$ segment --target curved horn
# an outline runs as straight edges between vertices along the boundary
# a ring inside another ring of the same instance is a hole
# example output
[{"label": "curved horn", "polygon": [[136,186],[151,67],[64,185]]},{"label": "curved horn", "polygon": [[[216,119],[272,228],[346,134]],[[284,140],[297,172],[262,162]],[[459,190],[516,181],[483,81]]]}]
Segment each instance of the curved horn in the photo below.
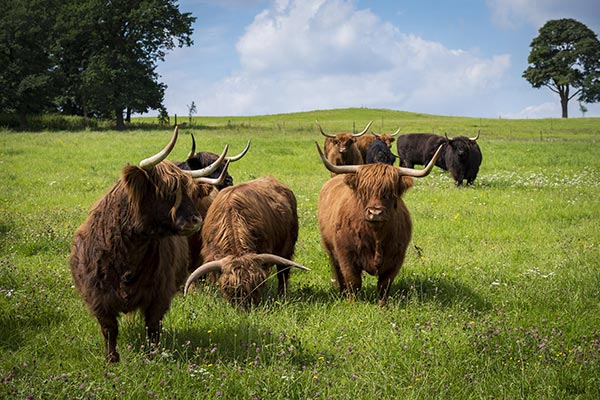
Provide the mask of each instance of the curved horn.
[{"label": "curved horn", "polygon": [[335,135],[329,134],[324,131],[320,125],[317,119],[316,121],[315,121],[322,135],[327,137],[334,138],[335,138]]},{"label": "curved horn", "polygon": [[401,167],[397,167],[402,175],[407,176],[416,177],[418,178],[427,176],[429,174],[436,162],[444,145],[440,145],[430,161],[424,169],[420,170],[409,168]]},{"label": "curved horn", "polygon": [[170,141],[165,148],[155,155],[140,161],[139,166],[140,167],[146,170],[150,170],[156,165],[165,159],[174,147],[177,140],[178,134],[178,126],[176,126],[173,133],[172,137]]},{"label": "curved horn", "polygon": [[195,139],[193,134],[191,134],[192,144],[191,150],[190,151],[187,157],[187,159],[188,159],[194,156],[196,148],[196,144]]},{"label": "curved horn", "polygon": [[477,141],[478,137],[479,139],[480,134],[480,130],[478,130],[478,132],[476,136],[472,138],[469,138],[469,140],[473,141]]},{"label": "curved horn", "polygon": [[450,141],[454,139],[452,138],[448,137],[447,133],[445,131],[444,135],[446,139]]},{"label": "curved horn", "polygon": [[329,160],[325,156],[320,148],[318,143],[315,142],[317,149],[324,164],[327,169],[332,172],[337,174],[352,173],[356,173],[358,169],[358,165],[350,165],[338,166],[331,164]]},{"label": "curved horn", "polygon": [[353,134],[352,136],[356,137],[364,135],[368,130],[372,124],[373,122],[373,120],[371,120],[365,127],[361,132]]},{"label": "curved horn", "polygon": [[389,135],[392,136],[392,137],[398,135],[400,133],[401,127],[400,127],[393,133]]},{"label": "curved horn", "polygon": [[212,261],[204,264],[197,268],[187,279],[184,288],[184,295],[186,295],[189,287],[193,281],[199,277],[207,274],[213,272],[218,272],[220,273],[222,269],[222,265],[221,260],[215,260],[217,261]]},{"label": "curved horn", "polygon": [[189,171],[185,170],[182,172],[188,173],[192,178],[196,178],[205,177],[213,173],[221,164],[225,158],[229,147],[229,145],[226,145],[222,153],[217,160],[216,159],[213,163],[206,167],[201,169]]},{"label": "curved horn", "polygon": [[218,178],[215,178],[201,177],[197,179],[197,182],[210,184],[215,186],[223,184],[227,175],[227,171],[230,161],[231,160],[225,160],[225,165]]},{"label": "curved horn", "polygon": [[274,264],[294,267],[306,271],[310,271],[310,269],[306,267],[291,260],[273,254],[267,253],[262,254],[257,254],[257,258],[261,263],[268,264]]},{"label": "curved horn", "polygon": [[229,157],[226,158],[226,160],[234,162],[239,160],[240,159],[246,154],[250,147],[250,140],[248,140],[247,144],[243,151],[239,154],[235,156]]}]

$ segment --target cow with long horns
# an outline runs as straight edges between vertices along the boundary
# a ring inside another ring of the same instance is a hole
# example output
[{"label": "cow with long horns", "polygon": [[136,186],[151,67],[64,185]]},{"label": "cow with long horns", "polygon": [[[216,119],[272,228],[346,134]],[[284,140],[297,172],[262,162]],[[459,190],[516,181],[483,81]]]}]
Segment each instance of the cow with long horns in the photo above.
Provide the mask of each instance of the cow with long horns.
[{"label": "cow with long horns", "polygon": [[[326,137],[324,144],[325,153],[328,160],[334,165],[356,165],[364,163],[364,159],[360,151],[356,145],[356,140],[367,132],[373,122],[374,121],[369,122],[361,132],[351,134],[342,132],[335,134],[330,134],[324,131],[318,121],[315,121],[321,134]],[[332,171],[331,176],[335,175]]]},{"label": "cow with long horns", "polygon": [[209,273],[216,273],[219,290],[230,303],[246,307],[259,302],[261,298],[262,287],[269,276],[273,265],[277,265],[278,290],[281,295],[286,291],[291,267],[307,269],[291,260],[298,234],[298,221],[296,199],[292,191],[282,183],[272,177],[264,177],[221,190],[209,209],[201,232],[204,245],[202,252],[204,263],[189,276],[185,285],[184,294],[188,291],[189,287],[194,280]]},{"label": "cow with long horns", "polygon": [[379,133],[373,132],[369,135],[365,135],[358,137],[356,141],[356,145],[360,152],[366,164],[367,162],[368,164],[367,157],[368,150],[372,144],[376,141],[382,141],[389,148],[391,148],[392,144],[395,140],[395,136],[399,134],[401,128],[399,128],[394,132],[389,134],[387,133]]},{"label": "cow with long horns", "polygon": [[411,236],[412,224],[409,212],[401,197],[413,184],[413,177],[419,178],[428,175],[440,154],[441,148],[436,151],[431,160],[423,170],[397,167],[381,163],[349,166],[335,166],[329,162],[317,144],[317,149],[326,168],[338,175],[325,182],[319,194],[318,207],[318,221],[322,244],[329,258],[340,292],[348,292],[352,298],[362,287],[362,271],[378,277],[377,290],[382,305],[386,304],[390,286],[402,266]]},{"label": "cow with long horns", "polygon": [[446,135],[442,136],[428,133],[413,133],[401,135],[397,141],[397,149],[400,160],[400,165],[404,167],[411,168],[415,165],[424,165],[431,157],[435,151],[440,145],[444,145],[442,152],[436,164],[439,168],[449,171],[457,186],[461,186],[465,178],[470,186],[473,182],[477,175],[482,158],[480,149],[476,142],[479,138],[480,132],[478,132],[476,136],[472,138],[461,136],[451,138]]},{"label": "cow with long horns", "polygon": [[[196,185],[203,184],[206,175],[211,174],[225,158],[227,147],[216,163],[199,171],[185,172],[165,159],[176,144],[178,132],[176,128],[168,145],[157,154],[141,161],[138,166],[128,165],[122,169],[120,178],[114,185],[92,208],[86,220],[76,231],[69,260],[71,273],[76,287],[100,325],[105,344],[105,356],[108,362],[119,362],[119,355],[117,351],[118,315],[139,309],[143,312],[149,340],[158,344],[162,318],[169,308],[172,299],[186,278],[189,259],[189,251],[186,236],[200,230],[202,218],[192,200]],[[206,184],[214,183],[209,179]]]}]

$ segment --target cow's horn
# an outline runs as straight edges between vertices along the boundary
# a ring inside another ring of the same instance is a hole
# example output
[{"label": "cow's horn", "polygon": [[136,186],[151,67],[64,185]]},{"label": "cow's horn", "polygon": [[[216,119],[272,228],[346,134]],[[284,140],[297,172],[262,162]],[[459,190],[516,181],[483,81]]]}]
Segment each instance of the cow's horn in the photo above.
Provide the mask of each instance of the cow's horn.
[{"label": "cow's horn", "polygon": [[229,147],[229,145],[226,145],[222,153],[217,160],[216,159],[213,163],[206,167],[201,169],[188,171],[187,169],[182,171],[188,174],[194,178],[198,178],[207,176],[213,173],[221,164],[225,158]]},{"label": "cow's horn", "polygon": [[448,137],[447,133],[445,131],[444,135],[446,139],[450,141],[454,139],[452,138]]},{"label": "cow's horn", "polygon": [[149,170],[162,161],[167,157],[174,147],[177,140],[178,134],[178,126],[176,126],[173,133],[172,137],[170,141],[165,148],[155,155],[140,161],[139,166],[145,170]]},{"label": "cow's horn", "polygon": [[220,273],[222,269],[222,265],[221,260],[215,260],[217,261],[212,261],[204,264],[197,268],[187,279],[184,288],[184,295],[186,295],[190,285],[193,281],[199,277],[207,274],[213,272],[218,272]]},{"label": "cow's horn", "polygon": [[373,120],[371,120],[365,127],[361,132],[353,134],[352,136],[356,137],[364,135],[368,130],[372,124],[373,122]]},{"label": "cow's horn", "polygon": [[305,271],[310,271],[310,269],[306,267],[291,260],[287,259],[283,257],[268,253],[258,254],[257,258],[261,263],[266,264],[273,264],[287,266],[295,267]]},{"label": "cow's horn", "polygon": [[248,140],[247,144],[243,151],[239,154],[235,156],[225,158],[229,161],[231,161],[233,162],[237,161],[243,157],[246,154],[250,147],[250,140]]},{"label": "cow's horn", "polygon": [[190,151],[187,157],[187,159],[188,159],[194,156],[196,147],[196,144],[195,139],[193,134],[191,134],[192,144],[191,150]]},{"label": "cow's horn", "polygon": [[400,127],[393,133],[389,135],[392,136],[392,137],[398,135],[400,133],[401,127]]},{"label": "cow's horn", "polygon": [[331,164],[329,160],[325,156],[320,148],[318,143],[315,142],[317,149],[322,160],[327,169],[332,172],[337,174],[354,173],[358,172],[358,165],[348,165],[338,166]]},{"label": "cow's horn", "polygon": [[231,160],[225,160],[225,165],[218,178],[215,178],[201,177],[197,179],[197,182],[210,184],[215,186],[223,184],[227,175],[227,171],[230,161]]},{"label": "cow's horn", "polygon": [[440,145],[430,161],[424,169],[420,170],[409,168],[401,167],[397,167],[402,175],[407,176],[416,177],[418,178],[427,176],[431,171],[444,145]]},{"label": "cow's horn", "polygon": [[480,130],[478,130],[478,132],[476,136],[472,138],[468,138],[472,141],[477,141],[478,137],[479,139],[480,134]]},{"label": "cow's horn", "polygon": [[316,121],[315,121],[322,135],[327,137],[334,138],[335,138],[335,135],[329,134],[324,131],[320,125],[317,119]]}]

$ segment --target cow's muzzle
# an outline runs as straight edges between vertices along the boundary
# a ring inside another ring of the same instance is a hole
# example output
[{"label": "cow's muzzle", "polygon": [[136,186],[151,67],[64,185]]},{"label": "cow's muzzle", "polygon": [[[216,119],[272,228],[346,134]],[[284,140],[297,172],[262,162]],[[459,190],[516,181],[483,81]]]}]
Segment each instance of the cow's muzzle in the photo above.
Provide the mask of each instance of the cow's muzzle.
[{"label": "cow's muzzle", "polygon": [[186,236],[192,235],[200,230],[202,225],[203,220],[201,216],[198,215],[191,218],[184,223],[177,224],[180,230],[180,234]]},{"label": "cow's muzzle", "polygon": [[386,213],[384,208],[380,207],[369,207],[365,209],[365,220],[368,222],[384,222],[386,219]]}]

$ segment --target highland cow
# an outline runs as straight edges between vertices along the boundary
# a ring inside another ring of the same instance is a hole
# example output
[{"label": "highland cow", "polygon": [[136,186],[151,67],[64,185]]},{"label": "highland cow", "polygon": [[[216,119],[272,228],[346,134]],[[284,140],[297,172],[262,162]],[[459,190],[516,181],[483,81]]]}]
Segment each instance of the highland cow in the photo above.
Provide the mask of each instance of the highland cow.
[{"label": "highland cow", "polygon": [[[479,134],[473,138],[461,136],[454,138],[450,138],[434,134],[424,133],[411,133],[402,135],[397,139],[397,148],[401,166],[411,168],[415,165],[424,165],[431,157],[437,148],[441,145],[445,145],[439,158],[436,163],[439,168],[449,171],[457,186],[461,186],[463,182],[466,178],[468,182],[472,183],[476,177],[481,161],[481,156],[471,155],[472,151],[477,151],[478,147],[473,146],[478,138]],[[469,177],[467,177],[467,171],[469,171]]]},{"label": "highland cow", "polygon": [[[325,153],[329,161],[334,165],[355,165],[364,163],[364,159],[360,151],[356,145],[357,138],[365,134],[370,127],[373,121],[370,121],[362,131],[354,134],[346,133],[330,134],[325,132],[320,125],[318,121],[316,121],[318,127],[322,135],[326,137],[324,144]],[[331,176],[335,175],[332,171]]]},{"label": "highland cow", "polygon": [[189,253],[186,236],[200,230],[202,219],[192,200],[193,192],[196,183],[193,178],[212,172],[215,166],[193,173],[185,173],[174,164],[164,160],[173,148],[177,139],[178,131],[176,127],[171,140],[161,152],[140,162],[139,166],[128,165],[122,169],[120,179],[92,208],[86,220],[75,233],[69,263],[75,286],[98,321],[105,341],[105,356],[108,362],[119,362],[119,354],[116,349],[118,332],[118,315],[140,309],[144,314],[149,341],[158,344],[162,318],[169,308],[172,299],[187,276]]},{"label": "highland cow", "polygon": [[336,176],[325,182],[319,194],[318,207],[318,222],[323,246],[328,255],[340,292],[348,292],[352,299],[362,286],[362,271],[378,277],[377,290],[382,305],[386,304],[389,290],[403,263],[408,245],[411,238],[412,224],[408,210],[401,197],[413,184],[413,177],[423,177],[429,174],[439,155],[441,149],[437,150],[424,170],[396,167],[381,163],[352,166],[335,166],[330,163],[317,145],[320,156],[327,169],[340,175]]},{"label": "highland cow", "polygon": [[224,189],[219,193],[209,209],[201,232],[204,245],[202,253],[205,263],[190,275],[185,285],[185,294],[192,282],[199,277],[211,273],[216,273],[219,290],[230,303],[246,307],[260,302],[262,286],[270,274],[272,265],[277,265],[278,291],[280,295],[286,292],[291,267],[306,268],[290,260],[293,255],[298,233],[298,221],[296,199],[293,193],[289,188],[272,177],[265,177]]},{"label": "highland cow", "polygon": [[356,141],[356,145],[366,163],[368,150],[372,143],[378,140],[384,142],[388,148],[391,148],[392,144],[395,140],[395,136],[399,134],[401,128],[397,128],[399,129],[393,133],[389,134],[383,134],[372,132],[371,131],[371,135],[365,135],[358,137]]}]

